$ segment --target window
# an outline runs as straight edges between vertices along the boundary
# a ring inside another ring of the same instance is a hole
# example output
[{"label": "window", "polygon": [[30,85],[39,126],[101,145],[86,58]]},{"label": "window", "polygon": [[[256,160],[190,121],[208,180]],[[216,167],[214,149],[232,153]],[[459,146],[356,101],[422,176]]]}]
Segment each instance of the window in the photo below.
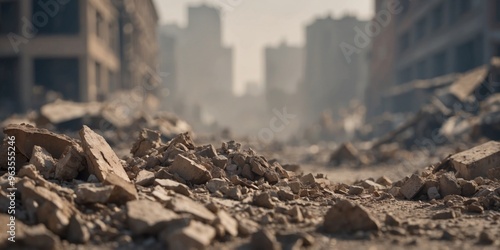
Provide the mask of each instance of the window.
[{"label": "window", "polygon": [[8,1],[4,2],[0,2],[0,34],[7,34],[12,32],[16,32],[18,31],[19,21],[19,3],[16,1]]},{"label": "window", "polygon": [[[59,1],[55,1],[49,2],[41,0],[32,0],[33,21],[34,25],[38,30],[38,34],[54,35],[61,34],[77,34],[79,31],[79,0],[69,0],[64,4],[59,4]],[[55,5],[49,5],[46,3],[52,3]]]},{"label": "window", "polygon": [[410,45],[410,41],[409,34],[407,31],[405,34],[401,35],[401,37],[399,39],[399,51],[402,52],[406,51],[409,47]]},{"label": "window", "polygon": [[416,79],[426,79],[428,78],[427,74],[426,63],[425,61],[422,61],[417,64],[416,73]]},{"label": "window", "polygon": [[415,40],[418,41],[422,39],[426,34],[426,20],[427,19],[423,18],[421,20],[416,23],[415,32]]},{"label": "window", "polygon": [[432,69],[431,77],[436,77],[447,74],[446,73],[446,52],[440,52],[433,56],[431,69]]},{"label": "window", "polygon": [[437,30],[442,27],[443,23],[444,9],[443,4],[441,4],[432,11],[431,17],[432,29],[433,31]]},{"label": "window", "polygon": [[45,90],[51,90],[60,93],[66,99],[79,101],[79,63],[77,58],[36,58],[34,61],[35,85],[43,86]]},{"label": "window", "polygon": [[474,68],[482,64],[482,56],[483,52],[482,47],[482,36],[479,36],[466,42],[460,45],[455,48],[456,66],[455,64],[456,71],[460,72],[464,72]]}]

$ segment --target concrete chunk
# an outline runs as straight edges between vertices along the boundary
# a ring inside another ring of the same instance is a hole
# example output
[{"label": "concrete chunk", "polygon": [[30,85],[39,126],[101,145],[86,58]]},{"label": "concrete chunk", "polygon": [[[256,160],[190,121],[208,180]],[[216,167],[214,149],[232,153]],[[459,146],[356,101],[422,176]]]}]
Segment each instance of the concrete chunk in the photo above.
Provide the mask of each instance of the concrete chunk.
[{"label": "concrete chunk", "polygon": [[178,213],[187,213],[193,215],[195,218],[204,222],[213,222],[216,218],[215,214],[214,214],[203,205],[187,197],[183,196],[178,196],[167,202],[167,207]]},{"label": "concrete chunk", "polygon": [[45,179],[48,179],[55,169],[56,162],[48,152],[43,148],[39,146],[35,145],[33,148],[32,155],[30,159],[29,163],[35,166],[36,168]]},{"label": "concrete chunk", "polygon": [[113,174],[110,174],[106,179],[104,182],[106,185],[110,185],[114,186],[114,187],[109,199],[109,202],[122,203],[133,200],[136,200],[138,197],[137,191],[133,183],[128,182],[117,176]]},{"label": "concrete chunk", "polygon": [[403,185],[400,190],[400,193],[404,195],[409,200],[416,196],[424,186],[425,182],[424,181],[419,175],[415,174],[413,174]]},{"label": "concrete chunk", "polygon": [[160,203],[154,201],[144,200],[136,200],[127,202],[127,223],[129,227],[135,235],[148,234],[155,234],[162,230],[168,223],[178,218],[178,215],[172,211],[164,208]]},{"label": "concrete chunk", "polygon": [[469,180],[473,179],[477,177],[488,177],[488,170],[500,166],[500,143],[495,141],[491,141],[486,143],[462,152],[454,155],[450,157],[450,161],[453,167],[457,170],[461,177]]},{"label": "concrete chunk", "polygon": [[84,170],[87,165],[86,160],[84,156],[83,150],[81,147],[72,145],[72,146],[67,147],[62,156],[57,163],[55,167],[55,178],[61,180],[71,180],[77,177],[80,171]]},{"label": "concrete chunk", "polygon": [[168,248],[172,250],[197,249],[206,249],[210,245],[216,234],[216,230],[212,227],[202,223],[196,221],[192,221],[189,225],[170,234],[166,241]]},{"label": "concrete chunk", "polygon": [[378,230],[380,228],[379,223],[365,208],[350,201],[346,200],[339,200],[335,205],[330,208],[324,218],[324,229],[329,233],[349,232],[362,231]]},{"label": "concrete chunk", "polygon": [[76,196],[76,202],[82,204],[94,203],[98,203],[105,204],[109,199],[111,195],[114,188],[113,186],[104,186],[100,184],[89,183],[79,184],[75,192]]},{"label": "concrete chunk", "polygon": [[194,161],[182,155],[177,155],[174,160],[169,170],[173,173],[178,175],[185,180],[191,182],[195,184],[203,184],[212,178],[210,172],[203,166],[194,162]]},{"label": "concrete chunk", "polygon": [[104,181],[111,173],[118,177],[130,183],[130,180],[123,167],[118,157],[108,144],[103,137],[99,135],[86,126],[84,126],[79,132],[82,142],[82,146],[86,154],[88,160],[87,161],[91,169],[91,171],[100,181]]},{"label": "concrete chunk", "polygon": [[155,149],[160,147],[161,145],[161,136],[159,132],[157,131],[152,130],[148,129],[144,129],[140,132],[139,137],[135,143],[133,145],[131,152],[134,157],[142,157],[153,152],[154,150]]}]

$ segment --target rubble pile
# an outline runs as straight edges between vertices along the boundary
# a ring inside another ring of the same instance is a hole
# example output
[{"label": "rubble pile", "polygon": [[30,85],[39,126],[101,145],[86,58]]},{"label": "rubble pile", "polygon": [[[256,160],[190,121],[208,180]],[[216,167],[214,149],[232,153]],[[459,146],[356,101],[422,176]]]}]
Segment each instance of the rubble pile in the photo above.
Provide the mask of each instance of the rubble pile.
[{"label": "rubble pile", "polygon": [[[269,249],[328,249],[344,238],[349,245],[351,240],[369,239],[380,244],[408,244],[401,237],[422,237],[443,239],[461,236],[464,231],[450,232],[448,225],[463,213],[470,213],[471,218],[479,219],[486,215],[498,221],[500,186],[498,171],[499,143],[492,142],[450,157],[437,166],[396,182],[384,177],[359,181],[353,184],[331,183],[324,174],[299,174],[286,170],[277,160],[268,160],[251,149],[242,149],[242,145],[233,141],[226,142],[217,148],[211,144],[197,146],[188,133],[182,133],[168,141],[164,141],[159,131],[144,128],[130,148],[130,156],[120,159],[105,138],[86,126],[80,129],[78,139],[23,124],[7,126],[4,130],[5,135],[16,137],[17,170],[14,180],[16,190],[17,245],[24,248],[63,249],[79,246],[85,248],[124,248],[213,249],[246,247]],[[417,207],[416,199],[436,207],[420,218],[426,222],[415,222],[391,207]],[[499,231],[498,223],[477,231],[481,234],[469,236],[473,243],[479,242],[490,245],[500,244],[495,240]],[[5,212],[10,203],[8,172],[0,178],[0,205]],[[6,140],[0,152],[0,169],[6,169]],[[10,216],[0,213],[1,224],[7,224]],[[13,244],[2,237],[1,246]],[[392,243],[386,239],[394,237],[396,241]],[[442,221],[441,224],[428,221]]]}]

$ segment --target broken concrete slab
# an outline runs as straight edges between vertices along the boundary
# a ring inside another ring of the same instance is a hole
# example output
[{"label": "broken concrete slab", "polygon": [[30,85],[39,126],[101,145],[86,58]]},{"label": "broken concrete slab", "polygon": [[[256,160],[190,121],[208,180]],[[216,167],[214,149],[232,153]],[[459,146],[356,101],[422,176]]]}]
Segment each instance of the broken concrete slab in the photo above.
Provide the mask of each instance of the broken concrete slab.
[{"label": "broken concrete slab", "polygon": [[170,210],[165,208],[159,203],[154,201],[144,200],[136,200],[127,202],[126,206],[127,212],[127,222],[128,226],[134,235],[151,234],[153,235],[158,233],[160,231],[170,222],[179,217],[176,213]]},{"label": "broken concrete slab", "polygon": [[214,214],[203,205],[187,197],[179,195],[172,199],[166,203],[167,208],[171,209],[177,213],[185,213],[193,215],[196,219],[204,222],[211,223],[216,219],[216,215]]},{"label": "broken concrete slab", "polygon": [[160,132],[148,129],[144,129],[140,132],[139,137],[132,147],[131,152],[134,157],[142,157],[146,155],[150,154],[156,150],[157,149],[161,147],[161,136]]},{"label": "broken concrete slab", "polygon": [[136,191],[135,185],[114,174],[109,174],[104,182],[104,184],[108,185],[112,185],[114,187],[112,192],[109,198],[109,202],[119,203],[123,203],[128,201],[135,200],[138,198],[137,189]]},{"label": "broken concrete slab", "polygon": [[500,165],[500,142],[491,141],[478,146],[454,155],[450,157],[451,164],[463,179],[471,180],[477,177],[487,177],[489,169],[495,168]]},{"label": "broken concrete slab", "polygon": [[29,163],[30,164],[34,165],[36,168],[45,179],[49,179],[49,177],[54,174],[56,162],[53,158],[45,149],[37,145],[36,144],[33,148],[31,157]]},{"label": "broken concrete slab", "polygon": [[58,161],[55,167],[55,172],[54,177],[59,180],[71,180],[77,177],[80,172],[84,170],[87,166],[86,159],[84,155],[83,149],[79,146],[72,145],[72,146],[67,147],[62,156]]},{"label": "broken concrete slab", "polygon": [[82,183],[84,184],[79,184],[75,192],[76,196],[76,202],[81,204],[98,203],[104,204],[107,203],[113,191],[114,187],[112,186],[105,186],[99,183],[98,184],[92,183]]},{"label": "broken concrete slab", "polygon": [[376,218],[371,215],[365,208],[359,205],[347,200],[340,200],[330,208],[324,218],[324,222],[323,226],[326,232],[331,233],[349,232],[378,230],[380,228],[379,223]]},{"label": "broken concrete slab", "polygon": [[169,169],[170,172],[177,174],[182,178],[187,181],[191,182],[195,184],[203,184],[212,178],[211,173],[202,165],[197,163],[183,155],[177,155]]},{"label": "broken concrete slab", "polygon": [[219,210],[216,215],[217,215],[217,218],[215,222],[217,224],[223,225],[222,226],[227,234],[231,236],[236,237],[238,234],[238,223],[230,214],[223,210]]},{"label": "broken concrete slab", "polygon": [[138,185],[147,187],[148,186],[152,185],[155,181],[155,175],[153,172],[146,170],[142,170],[137,174],[135,183]]},{"label": "broken concrete slab", "polygon": [[419,175],[415,174],[414,174],[401,186],[400,193],[402,194],[409,200],[410,200],[416,196],[424,186],[425,182]]},{"label": "broken concrete slab", "polygon": [[15,136],[16,140],[16,149],[20,151],[23,155],[29,158],[32,154],[33,147],[37,145],[44,148],[48,152],[55,158],[60,158],[68,146],[75,145],[79,144],[76,141],[65,135],[56,134],[45,129],[36,128],[30,125],[24,124],[12,124],[4,127],[4,133],[10,136]]},{"label": "broken concrete slab", "polygon": [[113,174],[118,177],[128,182],[131,182],[120,161],[120,160],[116,154],[111,148],[104,138],[96,133],[88,127],[84,126],[79,132],[82,142],[82,146],[87,158],[87,162],[89,165],[91,171],[90,172],[96,176],[100,181],[105,181],[109,175]]},{"label": "broken concrete slab", "polygon": [[165,243],[168,245],[168,249],[174,250],[195,249],[205,249],[209,246],[216,235],[216,232],[214,228],[208,225],[196,221],[192,221],[188,226],[178,230],[174,232],[168,236]]}]

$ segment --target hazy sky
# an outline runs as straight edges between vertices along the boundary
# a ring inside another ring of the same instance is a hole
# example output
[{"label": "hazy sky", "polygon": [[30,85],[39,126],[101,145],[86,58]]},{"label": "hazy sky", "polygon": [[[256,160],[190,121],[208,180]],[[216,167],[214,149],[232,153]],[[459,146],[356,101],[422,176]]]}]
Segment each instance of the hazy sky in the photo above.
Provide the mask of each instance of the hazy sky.
[{"label": "hazy sky", "polygon": [[161,24],[174,22],[184,27],[187,17],[187,6],[191,4],[204,3],[221,6],[221,8],[227,10],[222,17],[223,27],[223,42],[233,47],[234,77],[235,84],[234,91],[239,94],[243,92],[248,81],[263,83],[263,48],[267,45],[276,45],[284,40],[293,45],[301,45],[305,42],[304,27],[309,24],[318,16],[323,17],[330,13],[334,18],[339,17],[347,13],[355,14],[362,19],[368,19],[372,16],[374,0],[248,0],[154,0],[161,18]]}]

